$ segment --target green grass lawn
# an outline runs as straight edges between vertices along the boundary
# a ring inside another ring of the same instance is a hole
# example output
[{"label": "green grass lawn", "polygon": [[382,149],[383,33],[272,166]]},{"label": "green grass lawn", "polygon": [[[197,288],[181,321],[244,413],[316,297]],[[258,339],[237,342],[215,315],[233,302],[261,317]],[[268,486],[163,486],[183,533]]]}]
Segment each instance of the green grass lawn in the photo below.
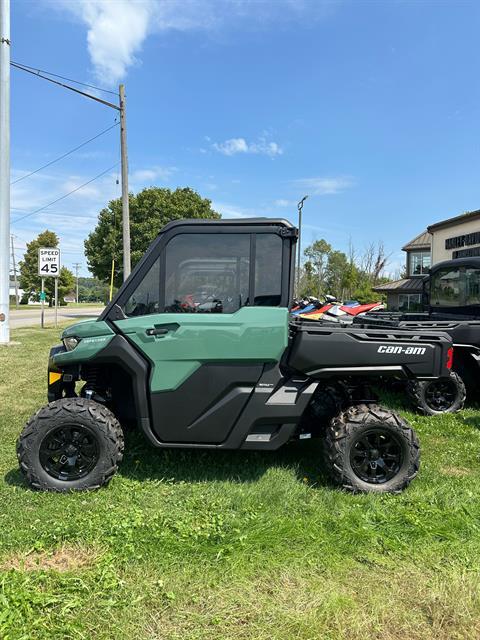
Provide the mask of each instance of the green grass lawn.
[{"label": "green grass lawn", "polygon": [[0,638],[4,640],[31,639],[240,640],[446,640],[480,638],[480,413],[474,409],[436,419],[416,416],[403,409],[401,396],[387,398],[415,425],[422,443],[422,467],[418,479],[400,496],[349,495],[331,487],[321,473],[318,444],[305,441],[273,453],[152,450],[137,434],[128,434],[126,460],[108,488],[89,494],[58,495],[35,493],[26,487],[17,468],[14,442],[28,416],[45,402],[48,347],[57,342],[59,330],[21,329],[12,333],[20,345],[0,348]]}]

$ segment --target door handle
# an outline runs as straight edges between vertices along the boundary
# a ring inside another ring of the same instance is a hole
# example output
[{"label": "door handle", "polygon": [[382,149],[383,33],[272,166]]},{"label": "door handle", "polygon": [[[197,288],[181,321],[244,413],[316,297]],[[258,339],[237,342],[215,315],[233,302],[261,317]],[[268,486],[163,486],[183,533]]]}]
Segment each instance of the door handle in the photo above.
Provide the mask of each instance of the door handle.
[{"label": "door handle", "polygon": [[161,325],[155,325],[154,327],[148,328],[145,332],[147,336],[155,337],[156,336],[163,336],[171,332],[174,332],[181,326],[177,323],[165,323]]},{"label": "door handle", "polygon": [[159,327],[153,327],[155,328],[150,328],[146,329],[146,334],[149,336],[154,336],[165,335],[169,332],[169,328]]}]

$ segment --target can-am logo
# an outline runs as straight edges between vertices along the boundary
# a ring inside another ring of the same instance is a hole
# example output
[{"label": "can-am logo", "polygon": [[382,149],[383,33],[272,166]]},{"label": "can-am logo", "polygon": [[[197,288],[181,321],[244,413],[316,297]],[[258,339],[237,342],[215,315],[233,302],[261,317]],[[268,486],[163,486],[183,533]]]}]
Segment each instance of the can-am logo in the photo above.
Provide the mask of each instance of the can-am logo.
[{"label": "can-am logo", "polygon": [[423,355],[426,351],[426,347],[410,346],[406,347],[390,345],[380,345],[377,350],[378,353],[385,354],[392,354],[415,355]]}]

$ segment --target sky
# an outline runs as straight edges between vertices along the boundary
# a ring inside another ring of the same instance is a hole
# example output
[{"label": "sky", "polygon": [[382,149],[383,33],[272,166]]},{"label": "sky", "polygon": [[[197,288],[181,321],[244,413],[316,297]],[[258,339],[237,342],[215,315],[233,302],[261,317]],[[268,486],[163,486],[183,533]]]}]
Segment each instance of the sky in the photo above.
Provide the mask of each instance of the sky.
[{"label": "sky", "polygon": [[[478,45],[480,2],[461,1],[259,0],[15,0],[12,4],[12,60],[112,91],[122,82],[126,85],[130,190],[134,192],[151,185],[194,188],[225,217],[273,216],[297,221],[296,204],[305,194],[303,244],[322,237],[338,249],[347,250],[350,240],[360,253],[372,241],[383,241],[390,257],[387,271],[394,275],[405,261],[400,247],[434,222],[480,207],[480,49]],[[82,242],[95,225],[98,212],[111,199],[119,196],[119,127],[114,128],[66,158],[25,179],[19,179],[115,124],[116,111],[21,71],[12,68],[12,182],[12,223],[17,259],[21,259],[26,243],[47,228],[58,233],[65,266],[80,262],[80,275],[88,275]],[[27,215],[104,173],[71,195],[33,215]],[[115,101],[115,95],[91,89],[98,97]]]}]

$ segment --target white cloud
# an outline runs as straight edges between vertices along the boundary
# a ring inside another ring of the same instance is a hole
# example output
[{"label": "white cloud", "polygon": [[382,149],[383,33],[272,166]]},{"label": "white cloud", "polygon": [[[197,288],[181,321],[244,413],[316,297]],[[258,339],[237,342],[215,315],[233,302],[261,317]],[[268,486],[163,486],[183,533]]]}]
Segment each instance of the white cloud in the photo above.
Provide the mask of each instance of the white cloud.
[{"label": "white cloud", "polygon": [[139,169],[132,172],[130,178],[133,183],[151,183],[159,180],[164,182],[168,181],[176,170],[176,167],[166,167],[154,166],[149,168]]},{"label": "white cloud", "polygon": [[81,186],[86,180],[82,177],[76,176],[69,179],[61,185],[60,190],[63,193],[67,193],[74,191],[70,197],[85,199],[91,199],[98,200],[101,196],[101,190],[92,184],[81,187]]},{"label": "white cloud", "polygon": [[213,149],[227,156],[232,156],[241,153],[266,155],[272,157],[283,154],[282,148],[275,142],[269,141],[262,137],[255,142],[248,142],[243,138],[232,138],[220,143],[214,143],[211,145]]},{"label": "white cloud", "polygon": [[297,186],[308,191],[310,195],[329,195],[341,193],[346,189],[354,186],[355,182],[351,177],[343,176],[337,177],[318,177],[298,179],[294,181]]},{"label": "white cloud", "polygon": [[278,199],[274,201],[274,206],[279,207],[285,208],[286,207],[291,207],[296,205],[296,202],[292,200],[282,199]]},{"label": "white cloud", "polygon": [[238,153],[248,153],[248,147],[247,143],[244,138],[233,138],[229,139],[222,143],[216,143],[212,144],[212,148],[219,152],[229,156],[234,155]]},{"label": "white cloud", "polygon": [[213,201],[212,204],[213,209],[219,213],[225,218],[246,218],[257,217],[262,214],[257,210],[247,208],[238,206],[233,204],[216,201]]},{"label": "white cloud", "polygon": [[127,68],[133,65],[136,61],[135,55],[139,52],[151,26],[151,22],[154,16],[157,3],[150,0],[138,0],[134,2],[127,0],[77,0],[73,2],[66,0],[61,5],[87,26],[87,46],[97,79],[111,86],[116,84],[126,74]]},{"label": "white cloud", "polygon": [[151,33],[161,33],[171,30],[216,29],[230,22],[249,26],[253,28],[264,28],[274,22],[303,20],[307,12],[310,20],[322,19],[332,12],[334,3],[329,0],[317,0],[313,3],[300,0],[265,0],[261,2],[244,0],[170,0],[43,0],[53,8],[66,10],[87,27],[87,46],[96,77],[100,81],[114,87],[126,74],[129,67],[138,63],[138,56],[145,40]]}]

